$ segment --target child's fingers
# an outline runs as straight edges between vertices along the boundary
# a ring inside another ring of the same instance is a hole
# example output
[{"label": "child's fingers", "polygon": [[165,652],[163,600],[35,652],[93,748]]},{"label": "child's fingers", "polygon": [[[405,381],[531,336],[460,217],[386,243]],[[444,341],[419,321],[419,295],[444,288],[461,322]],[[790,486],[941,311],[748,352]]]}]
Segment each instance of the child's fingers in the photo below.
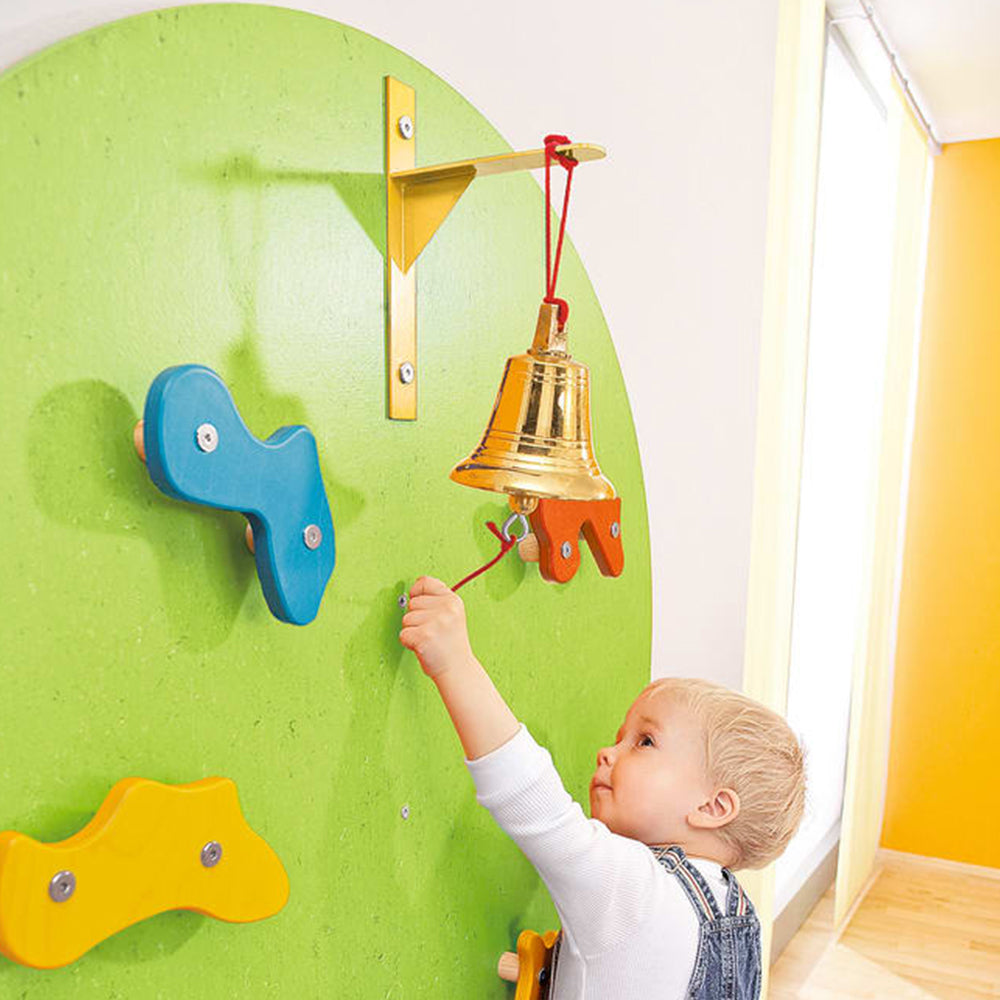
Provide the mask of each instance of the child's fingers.
[{"label": "child's fingers", "polygon": [[427,611],[414,610],[410,609],[403,617],[401,623],[403,628],[412,627],[416,627],[433,618],[433,615]]},{"label": "child's fingers", "polygon": [[411,627],[402,629],[399,634],[399,640],[403,646],[411,650],[415,650],[419,640],[419,629]]},{"label": "child's fingers", "polygon": [[447,585],[437,578],[426,576],[421,576],[415,582],[410,591],[410,595],[411,599],[423,594],[436,595],[451,593],[451,589]]},{"label": "child's fingers", "polygon": [[448,600],[448,595],[432,594],[423,594],[411,599],[408,603],[408,610],[427,610],[444,606]]}]

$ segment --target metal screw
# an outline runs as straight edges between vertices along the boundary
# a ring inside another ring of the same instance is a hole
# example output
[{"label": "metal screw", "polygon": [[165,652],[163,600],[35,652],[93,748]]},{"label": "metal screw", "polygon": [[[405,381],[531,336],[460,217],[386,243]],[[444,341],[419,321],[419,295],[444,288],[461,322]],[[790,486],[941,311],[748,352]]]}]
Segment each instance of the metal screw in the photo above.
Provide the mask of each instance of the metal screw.
[{"label": "metal screw", "polygon": [[74,894],[76,886],[76,877],[71,871],[65,870],[57,873],[50,881],[48,891],[51,899],[57,903],[65,902]]},{"label": "metal screw", "polygon": [[564,541],[561,546],[561,553],[562,557],[566,559],[570,558],[572,551],[572,547],[569,541]]},{"label": "metal screw", "polygon": [[398,373],[400,381],[404,384],[410,384],[414,378],[414,366],[409,362],[404,362],[399,366]]},{"label": "metal screw", "polygon": [[220,860],[222,855],[222,847],[218,842],[210,841],[204,845],[201,851],[201,862],[207,869],[216,866]]},{"label": "metal screw", "polygon": [[408,595],[403,594],[398,597],[397,602],[400,608],[404,610],[408,607]]},{"label": "metal screw", "polygon": [[310,524],[303,530],[303,535],[305,544],[310,550],[314,550],[318,548],[322,541],[322,531],[316,524]]},{"label": "metal screw", "polygon": [[196,439],[199,449],[206,453],[210,453],[215,451],[219,441],[217,429],[211,423],[203,423],[197,428],[196,435]]},{"label": "metal screw", "polygon": [[401,815],[404,820],[408,819],[410,814],[410,810],[408,805],[404,805],[401,810]]},{"label": "metal screw", "polygon": [[404,139],[408,139],[412,138],[414,131],[414,124],[411,118],[407,115],[403,115],[398,120],[398,129],[400,134]]},{"label": "metal screw", "polygon": [[619,522],[614,521],[611,526],[610,531],[612,538],[617,539],[620,534],[620,527]]}]

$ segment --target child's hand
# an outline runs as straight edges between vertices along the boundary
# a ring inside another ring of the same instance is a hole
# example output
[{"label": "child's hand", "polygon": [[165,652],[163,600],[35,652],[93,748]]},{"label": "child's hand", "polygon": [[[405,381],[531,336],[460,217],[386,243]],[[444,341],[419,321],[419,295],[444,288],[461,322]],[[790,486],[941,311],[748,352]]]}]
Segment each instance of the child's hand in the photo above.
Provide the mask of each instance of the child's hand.
[{"label": "child's hand", "polygon": [[409,609],[402,619],[401,644],[415,652],[425,673],[434,680],[462,743],[467,759],[476,760],[509,741],[519,730],[519,724],[480,663],[474,656],[469,642],[463,602],[445,583],[432,577],[420,577],[411,588]]},{"label": "child's hand", "polygon": [[453,666],[474,659],[468,637],[464,606],[460,597],[445,584],[436,578],[423,576],[417,579],[411,590],[408,610],[402,619],[402,629],[399,636],[401,644],[415,652],[425,673],[433,679]]}]

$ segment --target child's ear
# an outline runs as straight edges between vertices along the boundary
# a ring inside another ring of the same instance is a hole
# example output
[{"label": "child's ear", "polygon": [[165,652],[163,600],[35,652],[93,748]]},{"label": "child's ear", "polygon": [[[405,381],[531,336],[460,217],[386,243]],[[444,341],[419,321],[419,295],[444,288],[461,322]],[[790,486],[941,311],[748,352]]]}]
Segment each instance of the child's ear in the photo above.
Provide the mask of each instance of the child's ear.
[{"label": "child's ear", "polygon": [[740,800],[738,794],[733,789],[723,788],[716,790],[712,798],[702,803],[697,809],[688,815],[688,822],[693,826],[705,829],[715,829],[727,824],[736,818],[740,810]]}]

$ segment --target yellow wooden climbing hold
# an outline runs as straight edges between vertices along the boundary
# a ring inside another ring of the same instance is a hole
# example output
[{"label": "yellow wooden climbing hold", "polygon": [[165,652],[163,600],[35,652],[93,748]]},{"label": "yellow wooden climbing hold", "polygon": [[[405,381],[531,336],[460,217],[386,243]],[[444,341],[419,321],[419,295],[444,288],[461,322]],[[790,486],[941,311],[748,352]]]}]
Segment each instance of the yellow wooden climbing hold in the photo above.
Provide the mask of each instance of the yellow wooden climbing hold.
[{"label": "yellow wooden climbing hold", "polygon": [[554,948],[560,932],[549,930],[543,936],[526,929],[520,933],[517,943],[517,953],[506,952],[501,955],[498,964],[498,974],[501,979],[516,983],[514,1000],[542,1000],[549,995]]},{"label": "yellow wooden climbing hold", "polygon": [[174,787],[138,777],[118,781],[88,826],[65,841],[46,845],[15,831],[0,832],[0,953],[17,962],[43,970],[66,965],[109,936],[141,920],[167,910],[187,909],[230,922],[247,922],[271,916],[283,907],[289,895],[288,875],[271,847],[249,827],[241,812],[235,784],[227,778],[215,777]]}]

